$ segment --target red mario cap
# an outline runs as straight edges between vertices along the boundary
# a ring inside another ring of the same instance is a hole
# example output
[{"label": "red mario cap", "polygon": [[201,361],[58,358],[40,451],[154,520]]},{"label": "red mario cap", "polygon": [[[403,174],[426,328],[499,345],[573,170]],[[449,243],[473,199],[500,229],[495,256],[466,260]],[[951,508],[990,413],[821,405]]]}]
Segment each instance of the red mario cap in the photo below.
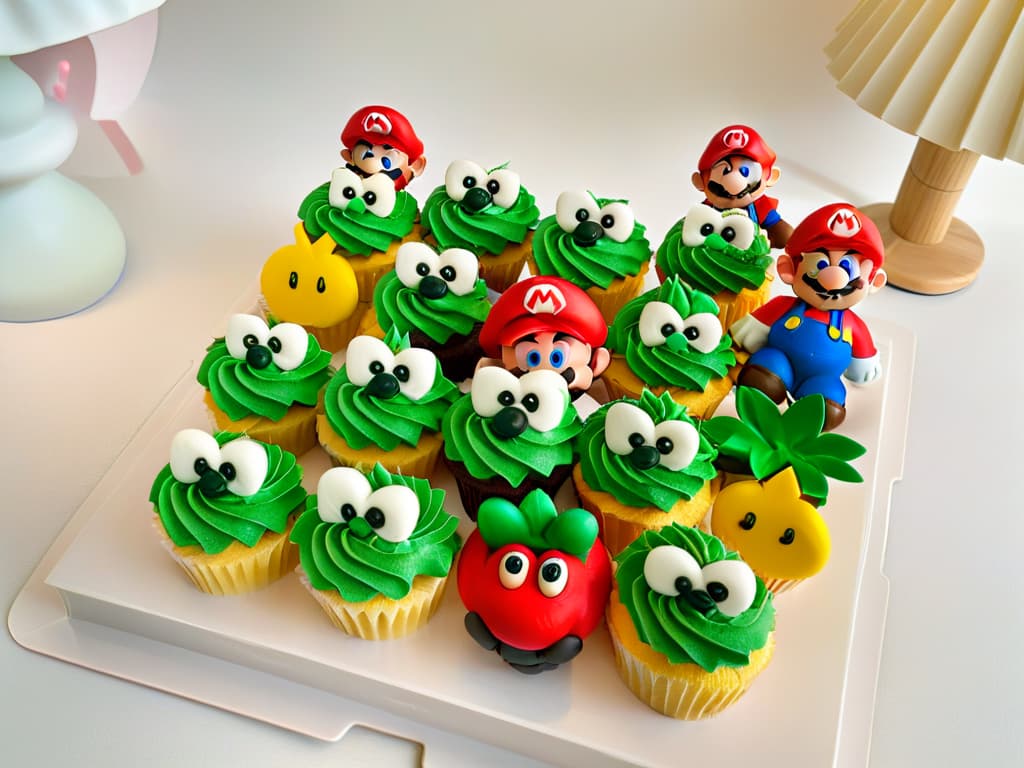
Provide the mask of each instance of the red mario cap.
[{"label": "red mario cap", "polygon": [[500,357],[500,347],[512,345],[524,336],[540,332],[567,333],[594,347],[602,346],[607,338],[607,326],[600,311],[584,290],[564,279],[550,276],[535,276],[514,284],[504,292],[492,308],[480,332],[479,341],[485,353],[491,357]]},{"label": "red mario cap", "polygon": [[423,143],[417,136],[407,118],[398,111],[386,106],[372,105],[361,108],[350,117],[340,136],[343,145],[348,148],[353,148],[358,141],[365,141],[372,145],[389,145],[406,154],[412,163],[423,154]]},{"label": "red mario cap", "polygon": [[848,203],[832,203],[818,209],[809,215],[796,227],[785,247],[785,251],[794,258],[821,248],[832,250],[853,250],[872,260],[873,266],[872,275],[884,262],[884,245],[878,229],[872,220]]},{"label": "red mario cap", "polygon": [[704,175],[717,163],[728,156],[737,155],[750,158],[760,164],[765,172],[771,169],[776,159],[776,154],[764,141],[757,131],[746,125],[736,124],[725,127],[713,136],[700,158],[698,165],[698,172]]}]

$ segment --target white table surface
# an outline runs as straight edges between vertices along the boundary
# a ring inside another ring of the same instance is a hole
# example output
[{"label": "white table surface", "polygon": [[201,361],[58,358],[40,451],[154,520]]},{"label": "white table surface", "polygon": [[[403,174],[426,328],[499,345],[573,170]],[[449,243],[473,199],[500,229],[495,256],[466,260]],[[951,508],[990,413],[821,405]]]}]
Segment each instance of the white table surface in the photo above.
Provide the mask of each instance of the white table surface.
[{"label": "white table surface", "polygon": [[[140,98],[122,120],[147,165],[140,176],[85,180],[123,222],[130,252],[126,274],[110,296],[77,316],[38,324],[0,324],[3,534],[0,538],[0,603],[8,608],[54,538],[187,365],[221,329],[228,307],[254,284],[261,264],[274,249],[288,242],[298,202],[338,164],[338,133],[351,111],[366,103],[391,103],[409,115],[427,148],[428,170],[409,190],[422,202],[450,160],[465,156],[491,166],[510,159],[546,216],[561,189],[587,185],[599,195],[628,197],[655,243],[698,196],[687,181],[709,136],[728,122],[745,121],[757,127],[779,154],[781,212],[792,224],[818,205],[843,197],[860,204],[894,197],[914,141],[860,110],[834,87],[821,51],[845,11],[802,2],[714,4],[521,1],[508,8],[486,3],[388,3],[389,15],[355,2],[272,4],[171,0],[160,11],[160,37],[153,67]],[[957,211],[986,241],[988,259],[976,284],[953,296],[921,297],[888,288],[864,302],[863,314],[910,326],[919,340],[904,479],[895,486],[885,570],[892,584],[871,752],[873,766],[1020,765],[1024,760],[1021,642],[1024,632],[1018,561],[1024,522],[1020,389],[1024,369],[1014,344],[1023,326],[1013,312],[1024,278],[1019,209],[1024,167],[982,158]],[[411,765],[419,748],[362,731],[328,745],[25,651],[5,634],[0,639],[0,761],[5,765],[158,766]]]}]

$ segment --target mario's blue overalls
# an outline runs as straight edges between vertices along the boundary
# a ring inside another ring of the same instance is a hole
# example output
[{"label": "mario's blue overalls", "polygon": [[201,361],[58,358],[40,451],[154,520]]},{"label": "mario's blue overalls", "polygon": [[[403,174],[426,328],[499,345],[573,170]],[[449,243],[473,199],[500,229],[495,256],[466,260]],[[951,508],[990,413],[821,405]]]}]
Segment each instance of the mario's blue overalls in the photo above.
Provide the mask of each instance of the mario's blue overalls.
[{"label": "mario's blue overalls", "polygon": [[767,345],[750,356],[749,364],[757,365],[777,375],[795,400],[813,394],[820,394],[840,405],[845,405],[846,389],[840,378],[852,361],[852,334],[849,328],[843,329],[844,310],[830,310],[828,324],[803,316],[808,304],[798,300],[790,310],[770,327]]}]

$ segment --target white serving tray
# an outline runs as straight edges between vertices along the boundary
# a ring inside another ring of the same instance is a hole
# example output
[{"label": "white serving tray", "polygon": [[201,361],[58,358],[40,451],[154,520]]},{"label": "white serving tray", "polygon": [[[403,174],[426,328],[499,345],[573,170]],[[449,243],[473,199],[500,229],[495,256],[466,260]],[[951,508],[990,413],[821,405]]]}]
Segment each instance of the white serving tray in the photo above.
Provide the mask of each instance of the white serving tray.
[{"label": "white serving tray", "polygon": [[[436,617],[422,630],[402,640],[374,643],[351,638],[334,628],[294,575],[258,593],[237,597],[212,597],[198,592],[164,551],[153,531],[148,491],[177,429],[208,424],[193,369],[186,373],[137,434],[61,534],[14,603],[8,621],[13,637],[23,646],[48,655],[325,740],[337,740],[357,724],[424,743],[424,763],[447,766],[491,764],[497,747],[541,760],[588,766],[631,764],[665,766],[706,759],[717,766],[866,765],[888,592],[882,571],[892,483],[902,475],[914,351],[913,334],[886,322],[870,323],[884,364],[884,378],[870,387],[850,387],[848,419],[841,430],[869,448],[856,465],[866,479],[861,485],[834,484],[824,513],[833,537],[832,559],[822,574],[777,599],[777,649],[773,661],[741,701],[713,720],[691,723],[664,718],[637,701],[616,675],[609,639],[603,627],[586,641],[582,655],[563,668],[534,677],[521,675],[475,645],[463,628],[464,613],[453,580]],[[319,448],[302,457],[310,490],[328,463]],[[453,482],[444,471],[434,482],[449,490],[448,510],[462,514]],[[566,486],[560,508],[573,500]]]}]

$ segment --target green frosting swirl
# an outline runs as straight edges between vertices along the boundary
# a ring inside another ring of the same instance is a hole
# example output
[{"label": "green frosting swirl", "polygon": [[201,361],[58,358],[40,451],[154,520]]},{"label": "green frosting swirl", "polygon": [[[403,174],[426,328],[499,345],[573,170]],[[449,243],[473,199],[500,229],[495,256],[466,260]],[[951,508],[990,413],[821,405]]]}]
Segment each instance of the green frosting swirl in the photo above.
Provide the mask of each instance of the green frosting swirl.
[{"label": "green frosting swirl", "polygon": [[479,256],[486,254],[499,255],[509,243],[521,244],[539,219],[539,209],[536,205],[534,196],[521,186],[516,201],[508,208],[492,205],[479,212],[472,212],[448,196],[445,186],[441,185],[433,190],[424,204],[422,215],[424,235],[432,235],[442,250],[455,247],[467,249]]},{"label": "green frosting swirl", "polygon": [[419,520],[407,540],[394,543],[373,534],[362,537],[345,522],[325,523],[319,516],[316,494],[308,497],[305,510],[294,525],[290,538],[299,546],[301,565],[314,589],[335,590],[348,602],[364,602],[380,595],[396,600],[407,596],[417,575],[445,577],[462,542],[457,534],[458,520],[443,509],[444,491],[431,488],[427,480],[389,473],[378,463],[367,476],[372,490],[391,485],[403,485],[415,491],[419,504]]},{"label": "green frosting swirl", "polygon": [[232,357],[222,336],[210,345],[197,373],[197,381],[211,393],[215,403],[235,422],[253,414],[279,422],[293,404],[312,406],[316,404],[319,391],[330,377],[331,354],[321,349],[315,337],[310,333],[305,359],[296,369],[284,371],[272,362],[263,369],[252,368],[246,361]]},{"label": "green frosting swirl", "polygon": [[439,344],[446,343],[453,335],[466,336],[471,334],[475,325],[484,321],[490,312],[491,304],[487,297],[487,286],[483,279],[478,279],[472,292],[461,296],[449,291],[439,299],[427,298],[417,290],[409,288],[400,281],[394,270],[381,277],[374,290],[374,301],[378,322],[385,333],[393,329],[404,334],[419,330]]},{"label": "green frosting swirl", "polygon": [[473,477],[483,481],[499,475],[516,488],[530,475],[548,477],[555,467],[572,463],[574,459],[574,441],[583,426],[575,409],[567,402],[561,422],[553,430],[541,432],[529,427],[520,435],[506,439],[501,437],[493,430],[491,418],[482,417],[474,411],[470,394],[465,394],[456,401],[445,415],[442,426],[445,454],[448,459],[462,462]]},{"label": "green frosting swirl", "polygon": [[[265,448],[268,458],[268,471],[262,487],[252,496],[242,497],[229,493],[209,497],[203,494],[198,483],[186,484],[175,479],[169,463],[162,468],[152,485],[149,498],[155,509],[168,536],[178,547],[199,546],[208,554],[218,554],[236,540],[249,547],[254,546],[268,530],[279,534],[286,529],[290,514],[306,499],[306,492],[301,485],[302,471],[294,455],[277,446],[260,443]],[[241,436],[234,433],[218,432],[214,436],[220,446]]]},{"label": "green frosting swirl", "polygon": [[700,431],[701,425],[687,416],[685,407],[676,403],[667,392],[658,397],[645,388],[639,400],[625,398],[605,404],[588,418],[578,441],[581,470],[584,479],[591,488],[611,494],[622,504],[635,507],[656,507],[666,512],[681,499],[691,500],[717,472],[713,465],[717,452],[705,436],[701,433],[698,451],[690,465],[680,470],[672,470],[660,464],[645,470],[637,469],[628,456],[616,454],[607,447],[605,426],[608,409],[616,402],[626,402],[636,406],[650,416],[655,424],[665,421],[676,420],[692,424]]},{"label": "green frosting swirl", "polygon": [[766,270],[772,262],[769,243],[755,223],[756,235],[749,249],[745,250],[738,249],[716,236],[710,237],[700,246],[691,247],[684,244],[681,240],[684,217],[671,228],[656,253],[656,265],[666,275],[679,275],[693,287],[712,295],[725,291],[737,293],[744,289],[756,289],[764,282]]},{"label": "green frosting swirl", "polygon": [[648,553],[655,547],[667,545],[681,548],[693,556],[701,567],[720,560],[739,560],[739,554],[727,550],[719,539],[698,529],[674,524],[657,531],[647,531],[614,558],[618,564],[615,576],[618,585],[620,599],[629,612],[641,640],[676,664],[695,663],[709,673],[720,667],[742,667],[748,665],[750,653],[764,647],[774,626],[775,612],[770,593],[759,576],[752,606],[738,616],[730,617],[712,608],[706,615],[683,599],[658,593],[649,587],[644,577],[643,566]]},{"label": "green frosting swirl", "polygon": [[339,247],[348,253],[368,256],[377,251],[386,251],[394,241],[399,240],[409,234],[413,229],[418,212],[416,200],[404,190],[397,191],[395,207],[388,217],[380,217],[369,211],[357,213],[347,209],[343,210],[329,205],[329,181],[310,192],[299,207],[298,216],[303,222],[310,237],[313,242],[326,232]]},{"label": "green frosting swirl", "polygon": [[[365,387],[354,385],[348,377],[345,365],[329,380],[324,396],[324,409],[326,418],[331,428],[353,448],[359,450],[372,445],[387,451],[393,450],[401,443],[416,447],[423,431],[437,432],[441,427],[442,418],[459,394],[457,386],[443,375],[439,361],[437,362],[434,381],[430,390],[418,400],[412,400],[402,392],[388,399],[379,398],[370,394]],[[394,353],[410,347],[408,336],[390,331],[384,341]]]},{"label": "green frosting swirl", "polygon": [[[602,237],[593,245],[583,246],[575,241],[572,233],[566,232],[559,226],[555,215],[550,215],[539,222],[533,241],[533,257],[540,274],[562,277],[584,289],[596,286],[606,290],[614,279],[637,275],[651,255],[650,244],[644,234],[646,227],[638,222],[627,240],[620,243],[606,236]],[[598,206],[602,207],[615,200],[601,198],[596,200]]]},{"label": "green frosting swirl", "polygon": [[688,344],[676,345],[664,344],[653,347],[645,345],[640,337],[639,322],[643,308],[652,301],[664,302],[672,306],[683,319],[697,313],[719,314],[718,306],[711,297],[686,285],[678,276],[673,276],[657,287],[628,302],[617,315],[609,330],[607,348],[625,356],[628,366],[637,377],[650,386],[672,386],[694,391],[703,391],[711,379],[726,376],[729,367],[735,364],[735,356],[731,348],[732,340],[728,334],[723,334],[716,348],[707,354]]}]

